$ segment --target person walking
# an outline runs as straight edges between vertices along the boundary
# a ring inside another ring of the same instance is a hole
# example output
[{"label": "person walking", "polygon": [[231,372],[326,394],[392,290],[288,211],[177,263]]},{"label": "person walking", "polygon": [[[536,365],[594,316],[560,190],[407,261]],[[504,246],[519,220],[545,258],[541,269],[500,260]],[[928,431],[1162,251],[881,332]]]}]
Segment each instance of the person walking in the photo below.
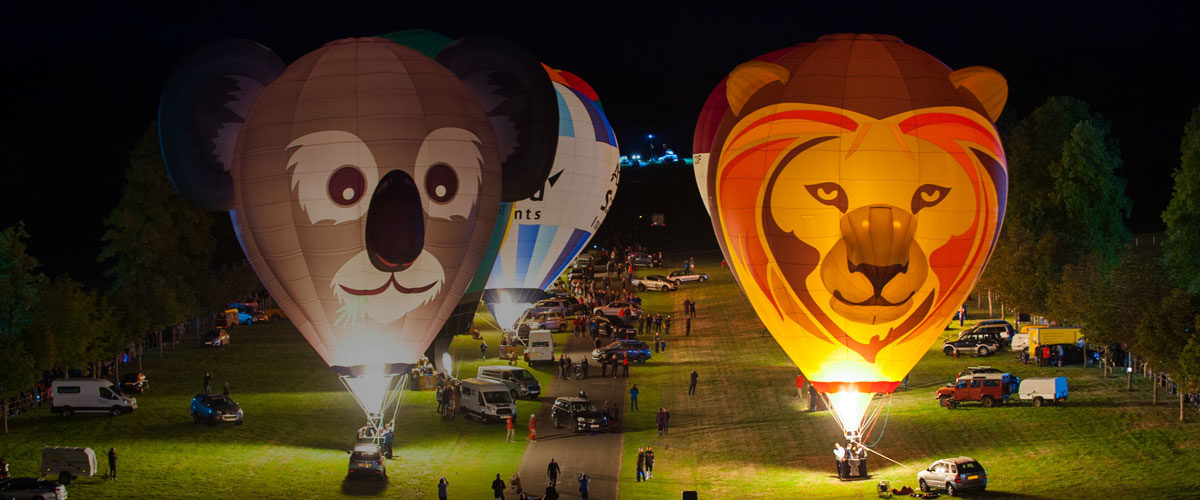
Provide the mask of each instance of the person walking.
[{"label": "person walking", "polygon": [[438,500],[448,500],[448,483],[447,478],[443,477],[439,480],[438,487]]},{"label": "person walking", "polygon": [[636,482],[643,482],[645,479],[645,474],[644,470],[645,464],[645,456],[644,449],[640,448],[639,447],[636,462]]},{"label": "person walking", "polygon": [[688,315],[685,319],[685,337],[690,335],[691,325],[692,319],[690,315]]},{"label": "person walking", "polygon": [[646,480],[652,479],[653,475],[654,461],[654,453],[652,449],[648,446],[645,453],[645,458]]},{"label": "person walking", "polygon": [[629,391],[631,404],[631,410],[636,411],[638,410],[637,399],[639,392],[638,388],[634,383]]},{"label": "person walking", "polygon": [[665,408],[660,408],[660,410],[656,413],[655,417],[656,425],[658,433],[658,437],[662,437],[666,429],[666,413]]},{"label": "person walking", "polygon": [[623,366],[623,377],[628,379],[629,375],[629,358],[627,353],[623,358],[622,364]]},{"label": "person walking", "polygon": [[591,481],[590,477],[585,473],[581,473],[578,478],[579,488],[580,495],[582,500],[588,500],[589,496],[588,496],[590,481]]},{"label": "person walking", "polygon": [[114,447],[110,447],[110,449],[107,454],[109,469],[108,479],[113,480],[117,479],[117,473],[118,455]]},{"label": "person walking", "polygon": [[660,351],[665,353],[665,349],[666,341],[664,340],[660,340],[659,343],[659,349]]},{"label": "person walking", "polygon": [[671,317],[668,315],[664,320],[663,324],[664,326],[664,336],[670,335]]},{"label": "person walking", "polygon": [[513,420],[514,416],[509,416],[505,418],[506,422],[506,431],[507,429],[506,438],[506,442],[512,442],[514,438],[515,434],[515,428]]},{"label": "person walking", "polygon": [[580,364],[582,375],[582,379],[587,379],[589,374],[588,375],[589,369],[589,363],[586,357],[585,357]]},{"label": "person walking", "polygon": [[481,359],[486,359],[486,355],[488,348],[486,341],[481,341],[480,347],[481,355]]},{"label": "person walking", "polygon": [[501,478],[499,473],[497,473],[495,478],[491,485],[492,490],[493,488],[494,496],[494,500],[504,500],[504,490],[506,486],[505,482]]},{"label": "person walking", "polygon": [[532,414],[529,419],[529,435],[528,437],[529,441],[536,441],[536,427],[538,420],[537,414]]},{"label": "person walking", "polygon": [[212,376],[211,372],[206,372],[203,378],[203,387],[205,395],[211,394],[211,382]]},{"label": "person walking", "polygon": [[690,380],[688,392],[689,395],[694,395],[695,393],[698,381],[698,375],[697,371],[693,370],[690,375]]},{"label": "person walking", "polygon": [[558,477],[561,473],[561,469],[559,465],[553,457],[548,464],[547,472],[549,479],[550,486],[556,486]]}]

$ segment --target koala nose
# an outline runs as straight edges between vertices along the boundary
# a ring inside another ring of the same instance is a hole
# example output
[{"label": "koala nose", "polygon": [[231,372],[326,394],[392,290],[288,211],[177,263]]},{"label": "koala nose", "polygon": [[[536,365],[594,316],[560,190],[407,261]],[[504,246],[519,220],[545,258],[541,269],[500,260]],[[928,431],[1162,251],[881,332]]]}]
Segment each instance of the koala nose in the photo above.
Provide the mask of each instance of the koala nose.
[{"label": "koala nose", "polygon": [[915,234],[916,222],[910,213],[900,208],[888,205],[871,205],[856,209],[846,214],[840,222],[842,236],[847,248],[848,266],[852,272],[862,272],[872,284],[878,294],[887,283],[898,274],[907,271],[910,248]]},{"label": "koala nose", "polygon": [[423,249],[425,226],[420,192],[411,176],[401,170],[393,170],[384,176],[374,191],[367,213],[365,232],[365,244],[370,261],[379,271],[394,272],[406,270],[419,256]]}]

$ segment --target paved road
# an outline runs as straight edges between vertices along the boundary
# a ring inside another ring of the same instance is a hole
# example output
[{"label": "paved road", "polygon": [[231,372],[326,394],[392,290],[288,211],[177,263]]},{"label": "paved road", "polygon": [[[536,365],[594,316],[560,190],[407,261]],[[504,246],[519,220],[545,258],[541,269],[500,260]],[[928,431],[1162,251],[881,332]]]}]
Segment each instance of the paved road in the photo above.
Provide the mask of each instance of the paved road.
[{"label": "paved road", "polygon": [[[543,401],[547,402],[538,415],[537,441],[528,445],[524,454],[519,471],[523,486],[529,491],[540,496],[544,491],[548,479],[547,466],[552,457],[558,462],[561,469],[557,489],[562,499],[580,498],[577,479],[581,472],[586,472],[591,478],[589,498],[599,500],[616,499],[619,486],[619,474],[624,437],[620,434],[602,434],[573,433],[566,429],[554,429],[550,413],[553,401],[556,397],[577,395],[582,388],[597,405],[606,400],[616,403],[625,413],[625,397],[627,393],[627,378],[599,378],[600,366],[589,359],[589,373],[593,378],[577,381],[554,378],[543,392]],[[564,353],[576,363],[590,353],[595,345],[586,337],[569,337]]]}]

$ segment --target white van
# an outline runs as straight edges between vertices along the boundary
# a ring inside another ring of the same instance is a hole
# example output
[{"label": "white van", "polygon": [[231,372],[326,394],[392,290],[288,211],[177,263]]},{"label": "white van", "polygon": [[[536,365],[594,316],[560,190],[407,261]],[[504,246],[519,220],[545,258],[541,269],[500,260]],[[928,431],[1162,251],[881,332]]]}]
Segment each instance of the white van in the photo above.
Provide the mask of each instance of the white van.
[{"label": "white van", "polygon": [[1029,339],[1030,335],[1027,331],[1026,333],[1020,333],[1014,334],[1009,348],[1014,352],[1019,352],[1023,350],[1027,350],[1029,346]]},{"label": "white van", "polygon": [[529,333],[528,342],[528,346],[525,351],[525,356],[526,360],[529,364],[533,364],[543,362],[554,362],[555,344],[552,333],[548,330],[533,330]]},{"label": "white van", "polygon": [[92,449],[85,447],[44,446],[42,455],[41,477],[57,475],[59,483],[69,484],[74,477],[92,477],[96,471],[96,457]]},{"label": "white van", "polygon": [[514,399],[520,396],[527,396],[535,400],[540,394],[540,386],[537,380],[529,370],[518,366],[498,365],[480,366],[477,371],[478,378],[500,382],[507,387]]},{"label": "white van", "polygon": [[1061,376],[1052,378],[1031,378],[1022,380],[1019,389],[1019,398],[1024,401],[1031,401],[1035,407],[1039,407],[1047,403],[1055,403],[1067,401],[1068,393],[1067,378]]},{"label": "white van", "polygon": [[137,402],[135,398],[130,398],[120,394],[119,389],[110,382],[103,379],[65,379],[52,381],[51,390],[51,412],[69,416],[77,412],[106,413],[115,416],[134,411],[137,407]]},{"label": "white van", "polygon": [[508,387],[498,381],[476,378],[471,378],[461,381],[461,403],[464,414],[469,417],[474,416],[482,421],[491,422],[499,421],[510,416],[516,419],[516,408]]}]

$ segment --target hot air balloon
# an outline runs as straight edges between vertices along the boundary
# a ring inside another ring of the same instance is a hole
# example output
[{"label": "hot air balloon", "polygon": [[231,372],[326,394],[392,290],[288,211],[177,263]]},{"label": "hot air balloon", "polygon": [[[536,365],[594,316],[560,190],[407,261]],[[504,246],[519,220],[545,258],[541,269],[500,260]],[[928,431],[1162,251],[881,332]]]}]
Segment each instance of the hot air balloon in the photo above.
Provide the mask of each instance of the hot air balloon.
[{"label": "hot air balloon", "polygon": [[402,384],[395,382],[419,360],[472,280],[495,225],[502,189],[500,138],[521,135],[513,122],[489,119],[486,106],[461,78],[440,63],[415,50],[382,38],[358,38],[333,41],[286,66],[266,47],[240,39],[213,44],[185,60],[168,81],[160,103],[160,129],[164,158],[174,186],[186,200],[209,210],[229,210],[242,247],[262,283],[317,352],[339,374],[374,426],[379,426]]},{"label": "hot air balloon", "polygon": [[559,276],[570,262],[582,250],[603,221],[616,193],[619,176],[618,150],[616,138],[602,110],[594,90],[575,74],[547,68],[553,82],[558,108],[558,147],[549,175],[541,189],[529,197],[513,204],[512,217],[484,293],[484,301],[502,329],[509,329],[521,313],[544,294],[544,290]]},{"label": "hot air balloon", "polygon": [[388,33],[379,36],[416,49],[435,59],[460,78],[485,106],[485,111],[497,130],[507,130],[511,133],[498,134],[503,179],[497,223],[472,280],[429,348],[427,355],[442,372],[455,373],[449,347],[455,335],[469,333],[483,292],[513,213],[513,202],[530,197],[542,188],[555,156],[558,137],[558,99],[544,66],[522,48],[502,38],[484,35],[470,35],[454,41],[435,32],[417,29]]},{"label": "hot air balloon", "polygon": [[737,66],[724,81],[724,114],[714,128],[711,110],[705,112],[697,129],[698,141],[712,130],[707,167],[706,183],[713,226],[728,261],[760,319],[818,392],[825,394],[847,438],[862,439],[869,430],[872,395],[891,393],[934,341],[975,284],[996,241],[1003,218],[1007,187],[1006,159],[994,123],[1004,106],[1008,87],[1002,75],[989,68],[971,67],[954,71],[930,55],[889,35],[833,35]]}]

